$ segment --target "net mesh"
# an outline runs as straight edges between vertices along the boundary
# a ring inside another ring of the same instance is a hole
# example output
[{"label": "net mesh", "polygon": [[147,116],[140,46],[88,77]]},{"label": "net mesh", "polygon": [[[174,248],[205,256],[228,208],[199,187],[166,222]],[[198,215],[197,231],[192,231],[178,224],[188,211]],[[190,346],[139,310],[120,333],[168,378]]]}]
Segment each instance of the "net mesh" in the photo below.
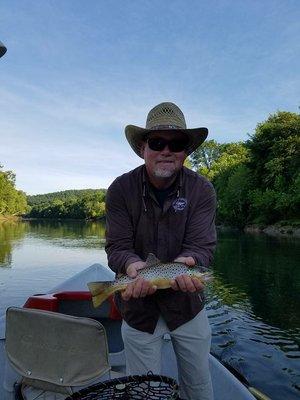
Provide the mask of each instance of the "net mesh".
[{"label": "net mesh", "polygon": [[116,399],[121,400],[166,400],[179,399],[177,382],[171,378],[165,376],[148,374],[149,375],[140,375],[123,377],[110,380],[94,385],[75,393],[65,400],[112,400]]}]

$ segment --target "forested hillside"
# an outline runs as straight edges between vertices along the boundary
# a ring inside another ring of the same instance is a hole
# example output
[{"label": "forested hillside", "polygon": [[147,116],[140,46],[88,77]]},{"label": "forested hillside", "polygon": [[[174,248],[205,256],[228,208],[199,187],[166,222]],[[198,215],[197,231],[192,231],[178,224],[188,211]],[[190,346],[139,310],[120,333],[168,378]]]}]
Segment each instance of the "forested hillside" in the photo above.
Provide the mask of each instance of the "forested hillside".
[{"label": "forested hillside", "polygon": [[105,208],[105,199],[106,189],[85,189],[83,190],[68,190],[64,191],[32,196],[28,196],[27,200],[30,207],[29,217],[44,218],[71,218],[80,219],[101,218],[104,216]]}]

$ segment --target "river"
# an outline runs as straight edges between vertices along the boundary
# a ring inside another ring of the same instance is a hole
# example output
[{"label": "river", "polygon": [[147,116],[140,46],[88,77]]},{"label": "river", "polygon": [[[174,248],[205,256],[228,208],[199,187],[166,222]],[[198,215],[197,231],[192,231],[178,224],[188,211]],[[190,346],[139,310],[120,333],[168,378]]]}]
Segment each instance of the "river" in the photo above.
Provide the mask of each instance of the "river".
[{"label": "river", "polygon": [[[219,233],[218,245],[213,265],[214,277],[207,290],[207,310],[213,331],[212,352],[239,372],[253,385],[275,400],[297,400],[300,395],[300,280],[299,239],[269,237],[262,234],[256,235],[236,233]],[[104,225],[99,222],[44,221],[15,222],[9,221],[0,221],[0,316],[4,313],[8,306],[23,304],[27,297],[33,293],[43,293],[67,278],[96,262],[106,265],[106,257],[104,249]]]}]

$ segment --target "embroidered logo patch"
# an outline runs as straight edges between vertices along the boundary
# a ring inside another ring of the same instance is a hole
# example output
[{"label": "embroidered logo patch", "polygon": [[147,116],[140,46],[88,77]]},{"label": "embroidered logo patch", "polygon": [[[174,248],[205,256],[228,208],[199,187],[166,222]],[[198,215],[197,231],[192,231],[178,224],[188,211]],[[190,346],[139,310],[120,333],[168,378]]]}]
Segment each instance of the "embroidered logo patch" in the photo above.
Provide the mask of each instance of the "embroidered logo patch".
[{"label": "embroidered logo patch", "polygon": [[183,198],[177,198],[177,199],[173,201],[172,205],[174,210],[175,210],[175,212],[184,210],[187,204],[187,199]]}]

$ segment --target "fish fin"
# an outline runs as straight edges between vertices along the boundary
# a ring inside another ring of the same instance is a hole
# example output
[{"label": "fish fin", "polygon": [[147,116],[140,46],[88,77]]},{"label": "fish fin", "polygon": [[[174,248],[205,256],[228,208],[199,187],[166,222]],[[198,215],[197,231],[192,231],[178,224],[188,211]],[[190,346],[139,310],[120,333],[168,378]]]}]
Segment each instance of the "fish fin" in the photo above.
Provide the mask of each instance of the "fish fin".
[{"label": "fish fin", "polygon": [[166,289],[171,287],[170,280],[171,279],[161,278],[156,278],[151,280],[152,285],[154,285],[158,288],[156,289]]},{"label": "fish fin", "polygon": [[212,281],[214,277],[212,273],[210,272],[207,272],[203,273],[203,274],[202,278],[201,278],[203,282],[208,282]]},{"label": "fish fin", "polygon": [[203,266],[201,265],[196,265],[192,268],[195,268],[201,272],[202,273],[211,273],[211,269]]},{"label": "fish fin", "polygon": [[88,288],[92,295],[93,296],[97,295],[105,290],[109,287],[109,282],[90,282],[88,283],[87,284]]},{"label": "fish fin", "polygon": [[213,274],[210,272],[206,272],[202,273],[199,273],[201,274],[197,273],[191,275],[191,276],[196,278],[202,283],[210,282],[213,278]]},{"label": "fish fin", "polygon": [[127,285],[115,285],[113,286],[109,284],[109,282],[103,283],[105,282],[91,282],[87,284],[90,291],[92,295],[92,301],[95,308],[100,306],[105,300],[114,293],[125,289]]},{"label": "fish fin", "polygon": [[161,262],[160,261],[153,253],[149,253],[146,260],[146,267],[149,267],[157,264]]}]

